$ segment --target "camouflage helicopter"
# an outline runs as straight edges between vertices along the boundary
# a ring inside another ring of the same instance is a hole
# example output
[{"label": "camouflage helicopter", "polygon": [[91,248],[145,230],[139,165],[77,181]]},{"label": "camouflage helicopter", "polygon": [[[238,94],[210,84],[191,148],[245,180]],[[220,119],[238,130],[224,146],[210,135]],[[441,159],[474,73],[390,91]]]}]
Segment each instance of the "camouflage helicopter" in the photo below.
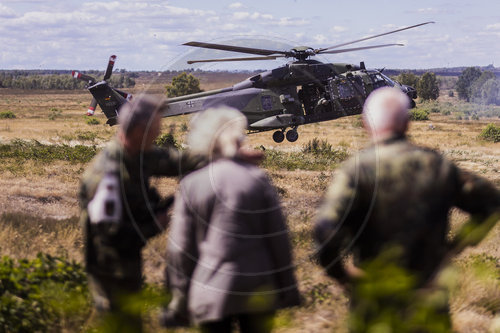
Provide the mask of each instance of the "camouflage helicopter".
[{"label": "camouflage helicopter", "polygon": [[[435,22],[427,22],[399,29],[324,48],[315,49],[305,46],[297,47],[285,51],[198,42],[189,42],[182,45],[258,55],[254,57],[245,57],[199,60],[188,61],[188,64],[204,62],[272,60],[279,58],[294,58],[295,60],[281,67],[260,73],[230,87],[172,98],[168,100],[169,107],[163,116],[168,117],[192,113],[223,105],[233,107],[241,111],[248,119],[248,129],[250,133],[274,130],[273,140],[278,143],[283,142],[285,138],[292,143],[298,139],[298,126],[330,120],[361,113],[364,102],[370,93],[375,89],[386,86],[397,87],[409,96],[414,108],[417,91],[412,87],[401,84],[384,75],[381,70],[371,70],[366,68],[364,62],[360,62],[359,66],[345,63],[324,63],[308,58],[321,54],[334,54],[392,46],[404,46],[400,44],[385,44],[339,49],[337,48]],[[97,82],[91,77],[77,72],[72,73],[74,77],[88,81],[89,85],[88,89],[94,97],[87,115],[93,114],[97,102],[109,120],[107,124],[115,124],[119,106],[131,98],[131,95],[110,87],[106,81],[111,73],[115,57],[112,55],[103,81]]]}]

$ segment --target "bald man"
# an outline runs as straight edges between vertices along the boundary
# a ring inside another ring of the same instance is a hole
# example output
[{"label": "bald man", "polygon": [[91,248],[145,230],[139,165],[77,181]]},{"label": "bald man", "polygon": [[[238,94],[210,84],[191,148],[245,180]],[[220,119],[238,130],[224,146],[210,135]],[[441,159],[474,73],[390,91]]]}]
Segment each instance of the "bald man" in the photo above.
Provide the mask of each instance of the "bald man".
[{"label": "bald man", "polygon": [[[451,329],[446,292],[432,304],[424,301],[422,288],[436,288],[432,281],[443,260],[466,246],[478,242],[481,237],[472,239],[467,231],[474,227],[481,227],[482,238],[497,220],[500,209],[500,192],[486,180],[463,171],[434,151],[411,144],[405,137],[409,120],[408,110],[410,102],[405,94],[395,88],[382,88],[374,91],[366,101],[363,113],[364,125],[372,139],[373,145],[345,163],[336,174],[317,216],[315,231],[319,261],[329,275],[351,290],[351,311],[350,330],[360,332],[369,331],[382,323],[394,332],[413,331],[433,331],[446,332]],[[449,229],[448,212],[455,206],[471,214],[471,220],[452,242],[447,239]],[[345,261],[345,256],[350,254],[353,260]]]}]

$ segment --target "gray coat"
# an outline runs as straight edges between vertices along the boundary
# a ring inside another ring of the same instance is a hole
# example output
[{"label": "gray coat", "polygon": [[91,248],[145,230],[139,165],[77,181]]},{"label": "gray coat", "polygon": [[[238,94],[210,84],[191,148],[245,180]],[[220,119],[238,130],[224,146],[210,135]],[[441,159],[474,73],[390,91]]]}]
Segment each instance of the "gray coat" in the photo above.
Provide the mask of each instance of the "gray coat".
[{"label": "gray coat", "polygon": [[268,311],[299,304],[299,296],[296,283],[287,228],[276,193],[265,173],[256,166],[237,160],[221,159],[185,177],[181,183],[176,198],[168,243],[167,285],[174,295],[173,305],[178,313],[187,310],[196,323],[219,320],[229,315]]}]

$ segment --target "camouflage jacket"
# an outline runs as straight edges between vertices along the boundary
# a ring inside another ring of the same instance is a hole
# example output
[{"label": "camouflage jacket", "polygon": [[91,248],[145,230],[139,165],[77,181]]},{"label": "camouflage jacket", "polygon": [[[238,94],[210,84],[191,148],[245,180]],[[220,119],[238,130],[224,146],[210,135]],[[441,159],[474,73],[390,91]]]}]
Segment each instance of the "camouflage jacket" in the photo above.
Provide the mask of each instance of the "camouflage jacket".
[{"label": "camouflage jacket", "polygon": [[430,278],[449,250],[448,235],[448,214],[451,207],[455,206],[483,220],[492,213],[500,210],[500,192],[486,180],[463,171],[434,151],[416,146],[410,143],[403,137],[397,137],[375,145],[346,162],[336,175],[327,193],[319,212],[315,228],[315,236],[318,246],[320,263],[327,268],[328,273],[339,280],[346,279],[342,264],[342,253],[351,252],[356,264],[373,259],[387,247],[396,246],[402,250],[401,266],[418,274],[420,282]]},{"label": "camouflage jacket", "polygon": [[[156,147],[152,150],[136,156],[129,156],[117,140],[112,140],[94,159],[82,177],[79,196],[81,209],[81,223],[84,229],[85,253],[86,268],[88,272],[121,277],[129,277],[140,278],[140,269],[141,263],[140,252],[147,239],[157,234],[161,231],[155,220],[155,215],[167,209],[171,201],[162,199],[155,188],[151,186],[149,180],[151,176],[180,176],[203,165],[202,158],[180,152],[174,149],[161,149]],[[118,176],[120,186],[122,206],[122,220],[118,225],[111,228],[90,224],[87,209],[87,205],[93,197],[102,178],[107,173],[112,173]]]}]

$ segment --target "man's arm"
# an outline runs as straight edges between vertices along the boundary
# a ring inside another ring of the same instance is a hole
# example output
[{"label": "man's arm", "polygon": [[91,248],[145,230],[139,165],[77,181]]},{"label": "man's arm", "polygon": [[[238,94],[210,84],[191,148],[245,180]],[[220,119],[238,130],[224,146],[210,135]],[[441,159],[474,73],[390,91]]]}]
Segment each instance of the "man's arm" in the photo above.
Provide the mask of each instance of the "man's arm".
[{"label": "man's arm", "polygon": [[483,178],[457,168],[458,191],[455,203],[457,207],[471,214],[470,220],[461,227],[451,245],[452,252],[458,253],[466,247],[475,245],[479,243],[496,224],[500,218],[500,191],[490,182]]},{"label": "man's arm", "polygon": [[207,164],[206,158],[200,155],[193,154],[188,151],[182,151],[172,148],[155,148],[145,156],[144,163],[144,167],[150,170],[150,175],[165,176],[184,176],[190,172],[200,168]]},{"label": "man's arm", "polygon": [[326,195],[323,203],[319,211],[314,229],[314,236],[317,248],[317,257],[320,263],[325,269],[328,275],[334,278],[343,284],[349,282],[350,273],[345,269],[343,261],[344,253],[352,238],[351,228],[349,219],[352,212],[356,210],[355,199],[355,186],[353,180],[343,169],[336,174],[335,178]]}]

